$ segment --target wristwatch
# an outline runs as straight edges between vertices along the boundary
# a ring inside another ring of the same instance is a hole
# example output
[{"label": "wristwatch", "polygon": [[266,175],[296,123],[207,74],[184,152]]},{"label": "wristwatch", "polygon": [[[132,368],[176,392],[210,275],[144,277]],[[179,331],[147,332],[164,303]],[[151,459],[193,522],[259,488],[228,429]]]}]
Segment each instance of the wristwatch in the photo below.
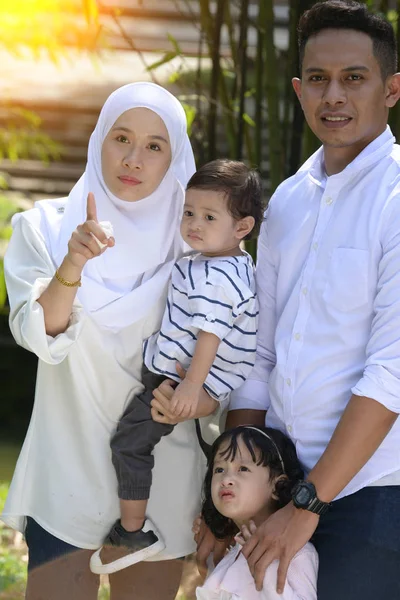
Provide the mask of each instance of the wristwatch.
[{"label": "wristwatch", "polygon": [[326,513],[331,505],[318,499],[314,484],[308,481],[301,481],[296,484],[292,491],[292,497],[294,505],[297,508],[307,510],[320,516]]}]

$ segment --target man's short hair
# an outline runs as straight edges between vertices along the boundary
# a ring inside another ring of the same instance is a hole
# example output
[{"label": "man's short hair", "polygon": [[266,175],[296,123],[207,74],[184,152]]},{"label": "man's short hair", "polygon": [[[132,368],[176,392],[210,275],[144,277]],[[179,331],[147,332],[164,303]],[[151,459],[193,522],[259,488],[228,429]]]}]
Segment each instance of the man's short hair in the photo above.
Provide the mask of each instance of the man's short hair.
[{"label": "man's short hair", "polygon": [[243,162],[227,159],[217,159],[202,166],[190,179],[186,189],[200,189],[219,192],[226,196],[228,211],[235,220],[240,220],[248,216],[254,217],[255,222],[254,229],[243,239],[252,239],[258,234],[263,218],[262,182],[259,174],[253,169],[249,169]]},{"label": "man's short hair", "polygon": [[301,71],[307,41],[313,36],[325,29],[350,29],[365,33],[372,39],[374,56],[379,63],[383,80],[397,72],[397,43],[392,25],[380,15],[371,13],[365,4],[351,0],[329,0],[315,4],[301,16],[298,26],[298,36],[300,67]]}]

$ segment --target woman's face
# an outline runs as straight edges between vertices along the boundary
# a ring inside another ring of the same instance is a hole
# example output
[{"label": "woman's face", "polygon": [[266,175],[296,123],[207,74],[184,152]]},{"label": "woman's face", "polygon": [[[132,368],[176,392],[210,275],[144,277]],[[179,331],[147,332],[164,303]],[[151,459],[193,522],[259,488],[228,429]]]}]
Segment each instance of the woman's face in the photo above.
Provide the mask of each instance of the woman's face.
[{"label": "woman's face", "polygon": [[120,199],[130,202],[138,201],[148,196],[158,187],[166,173],[171,162],[171,147],[167,129],[162,119],[154,112],[146,108],[133,108],[123,113],[116,121],[108,133],[103,143],[101,156],[103,178],[109,190]]}]

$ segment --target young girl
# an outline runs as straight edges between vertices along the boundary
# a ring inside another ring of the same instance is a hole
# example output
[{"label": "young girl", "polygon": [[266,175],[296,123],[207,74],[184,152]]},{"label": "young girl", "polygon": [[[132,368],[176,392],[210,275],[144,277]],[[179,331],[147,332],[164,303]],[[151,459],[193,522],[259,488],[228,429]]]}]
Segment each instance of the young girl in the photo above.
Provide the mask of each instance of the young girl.
[{"label": "young girl", "polygon": [[317,600],[316,589],[318,557],[315,549],[309,542],[299,551],[290,564],[283,594],[277,595],[276,588],[278,561],[273,562],[266,572],[262,591],[257,591],[246,560],[241,553],[241,546],[258,525],[290,501],[292,488],[303,476],[303,471],[296,454],[293,443],[282,433],[277,430],[252,426],[241,426],[223,433],[213,444],[204,486],[203,518],[214,535],[219,539],[235,535],[236,544],[209,575],[204,585],[196,590],[198,600]]}]

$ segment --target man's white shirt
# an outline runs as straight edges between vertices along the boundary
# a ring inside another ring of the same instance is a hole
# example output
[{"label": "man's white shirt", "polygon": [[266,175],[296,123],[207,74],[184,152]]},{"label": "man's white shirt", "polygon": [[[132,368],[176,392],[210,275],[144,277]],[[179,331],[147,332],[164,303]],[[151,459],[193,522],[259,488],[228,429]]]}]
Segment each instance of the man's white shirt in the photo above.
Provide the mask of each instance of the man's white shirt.
[{"label": "man's white shirt", "polygon": [[[231,395],[230,409],[245,408],[267,410],[266,424],[287,432],[294,442],[300,459],[307,470],[311,469],[323,453],[352,394],[372,398],[394,412],[400,413],[400,151],[389,128],[364,149],[343,171],[330,177],[325,174],[322,148],[317,151],[294,176],[282,183],[270,201],[259,239],[256,275],[260,308],[256,364],[247,382]],[[338,497],[348,495],[367,485],[400,483],[400,424],[398,420],[374,455]]]}]

